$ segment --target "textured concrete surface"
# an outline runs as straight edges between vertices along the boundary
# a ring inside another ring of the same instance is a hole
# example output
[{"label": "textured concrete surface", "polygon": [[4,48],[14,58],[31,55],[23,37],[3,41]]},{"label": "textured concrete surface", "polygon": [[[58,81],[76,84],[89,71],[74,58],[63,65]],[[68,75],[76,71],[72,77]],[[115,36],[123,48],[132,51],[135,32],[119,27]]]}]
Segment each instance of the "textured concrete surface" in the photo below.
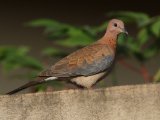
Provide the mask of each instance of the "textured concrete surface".
[{"label": "textured concrete surface", "polygon": [[0,120],[160,120],[160,84],[149,84],[147,85],[128,86],[114,87],[105,89],[89,90],[74,90],[62,91],[50,93],[46,93],[28,94],[8,96],[0,96]]}]

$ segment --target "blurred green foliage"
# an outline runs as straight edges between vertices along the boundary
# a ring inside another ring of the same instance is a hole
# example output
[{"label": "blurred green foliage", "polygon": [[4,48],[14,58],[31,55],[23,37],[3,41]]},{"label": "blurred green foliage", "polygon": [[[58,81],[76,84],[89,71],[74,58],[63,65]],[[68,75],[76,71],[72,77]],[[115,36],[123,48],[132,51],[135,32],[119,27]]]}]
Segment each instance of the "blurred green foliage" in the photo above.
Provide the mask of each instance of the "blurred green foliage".
[{"label": "blurred green foliage", "polygon": [[33,70],[37,70],[38,71],[42,69],[42,64],[37,60],[29,55],[28,56],[29,48],[27,47],[23,47],[7,46],[0,46],[0,61],[2,68],[3,71],[6,72],[10,72],[15,70],[16,69],[21,68],[30,69],[31,71],[30,75],[33,71]]},{"label": "blurred green foliage", "polygon": [[[122,34],[119,38],[119,50],[118,48],[119,55],[129,56],[133,56],[137,59],[142,62],[151,58],[158,53],[160,49],[159,44],[160,46],[160,39],[159,41],[160,35],[160,16],[152,17],[148,17],[150,16],[144,13],[130,12],[119,11],[121,12],[112,12],[108,14],[109,18],[118,18],[122,20],[126,23],[126,25],[131,27],[136,30],[136,35],[134,36],[129,35],[128,39],[124,40],[125,35],[124,37]],[[47,19],[38,19],[30,22],[29,23],[30,26],[35,27],[43,27],[46,34],[49,40],[51,40],[56,44],[66,47],[80,47],[85,46],[93,42],[96,40],[98,35],[106,30],[107,23],[108,21],[104,22],[102,25],[96,26],[84,26],[78,27],[53,20]],[[59,49],[51,48],[47,49],[45,49],[45,53],[49,55],[52,53],[53,56],[58,53],[59,54],[64,51],[59,51]]]},{"label": "blurred green foliage", "polygon": [[[122,11],[118,11],[120,12],[111,12],[107,14],[108,18],[117,18],[123,20],[126,24],[127,28],[131,28],[129,29],[137,32],[132,35],[129,33],[130,34],[127,39],[125,35],[123,35],[123,34],[119,36],[118,45],[119,43],[118,51],[118,55],[120,56],[127,57],[131,57],[131,56],[137,59],[140,63],[144,63],[146,61],[159,53],[160,49],[160,16],[150,17],[148,14],[136,12]],[[93,42],[98,39],[100,35],[104,34],[105,31],[107,26],[108,21],[106,21],[102,24],[98,26],[76,26],[56,21],[57,20],[45,19],[37,19],[29,22],[27,25],[33,27],[40,27],[44,28],[44,32],[50,42],[51,42],[57,47],[52,47],[52,46],[45,48],[44,48],[40,54],[42,54],[48,56],[59,56],[61,57],[67,54],[68,51],[62,50],[61,48],[77,49],[77,48],[85,46]],[[9,70],[13,70],[17,68],[29,68],[32,70],[36,70],[38,71],[42,69],[42,64],[37,60],[29,55],[28,54],[29,49],[26,47],[1,46],[0,46],[0,62],[3,67],[3,69]]]},{"label": "blurred green foliage", "polygon": [[89,44],[94,41],[93,40],[94,38],[92,34],[87,32],[84,28],[81,28],[66,24],[62,23],[61,23],[57,21],[46,19],[37,19],[39,20],[34,20],[29,23],[30,26],[35,27],[44,27],[45,29],[45,33],[47,33],[47,35],[50,40],[54,40],[55,42],[56,43],[61,45],[70,47],[83,46],[84,46]]}]

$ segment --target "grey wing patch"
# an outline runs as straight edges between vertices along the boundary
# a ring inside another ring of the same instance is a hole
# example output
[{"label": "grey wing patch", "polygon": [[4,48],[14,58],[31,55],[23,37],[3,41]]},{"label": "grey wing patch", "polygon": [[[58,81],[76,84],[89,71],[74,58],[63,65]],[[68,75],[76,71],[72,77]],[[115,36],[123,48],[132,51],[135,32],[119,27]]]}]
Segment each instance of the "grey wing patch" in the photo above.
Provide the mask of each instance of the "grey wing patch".
[{"label": "grey wing patch", "polygon": [[112,55],[106,56],[96,61],[91,64],[87,65],[86,66],[84,62],[84,66],[76,70],[73,74],[76,75],[80,75],[87,76],[99,73],[100,72],[102,72],[109,69],[111,66],[114,60],[114,57]]}]

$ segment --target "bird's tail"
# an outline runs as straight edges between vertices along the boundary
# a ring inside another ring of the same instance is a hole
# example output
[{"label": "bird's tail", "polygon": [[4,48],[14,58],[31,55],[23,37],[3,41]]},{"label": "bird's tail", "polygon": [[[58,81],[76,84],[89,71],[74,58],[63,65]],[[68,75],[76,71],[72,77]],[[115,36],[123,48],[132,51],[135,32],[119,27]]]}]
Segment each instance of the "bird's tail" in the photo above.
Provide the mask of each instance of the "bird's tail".
[{"label": "bird's tail", "polygon": [[20,91],[29,87],[37,85],[42,83],[45,82],[44,80],[42,81],[32,81],[18,88],[7,93],[5,94],[10,95],[11,95],[16,93]]},{"label": "bird's tail", "polygon": [[35,80],[28,83],[18,88],[7,93],[5,94],[10,95],[11,95],[16,93],[22,90],[30,87],[33,86],[40,84],[41,84],[50,80],[54,80],[57,78],[55,77],[50,77],[45,79],[39,80]]}]

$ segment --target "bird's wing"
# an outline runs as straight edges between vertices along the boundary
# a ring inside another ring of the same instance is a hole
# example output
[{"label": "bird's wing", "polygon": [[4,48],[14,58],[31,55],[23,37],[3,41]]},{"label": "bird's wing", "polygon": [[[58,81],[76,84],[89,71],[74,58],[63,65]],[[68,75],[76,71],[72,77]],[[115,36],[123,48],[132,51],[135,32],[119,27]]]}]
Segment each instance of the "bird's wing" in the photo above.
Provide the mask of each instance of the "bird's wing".
[{"label": "bird's wing", "polygon": [[109,68],[111,65],[114,59],[114,53],[110,47],[106,45],[98,44],[92,44],[92,45],[85,47],[75,52],[64,58],[58,62],[50,68],[45,71],[44,71],[38,76],[47,76],[64,77],[70,77],[79,76],[84,75],[82,76],[87,76],[101,72]]}]

